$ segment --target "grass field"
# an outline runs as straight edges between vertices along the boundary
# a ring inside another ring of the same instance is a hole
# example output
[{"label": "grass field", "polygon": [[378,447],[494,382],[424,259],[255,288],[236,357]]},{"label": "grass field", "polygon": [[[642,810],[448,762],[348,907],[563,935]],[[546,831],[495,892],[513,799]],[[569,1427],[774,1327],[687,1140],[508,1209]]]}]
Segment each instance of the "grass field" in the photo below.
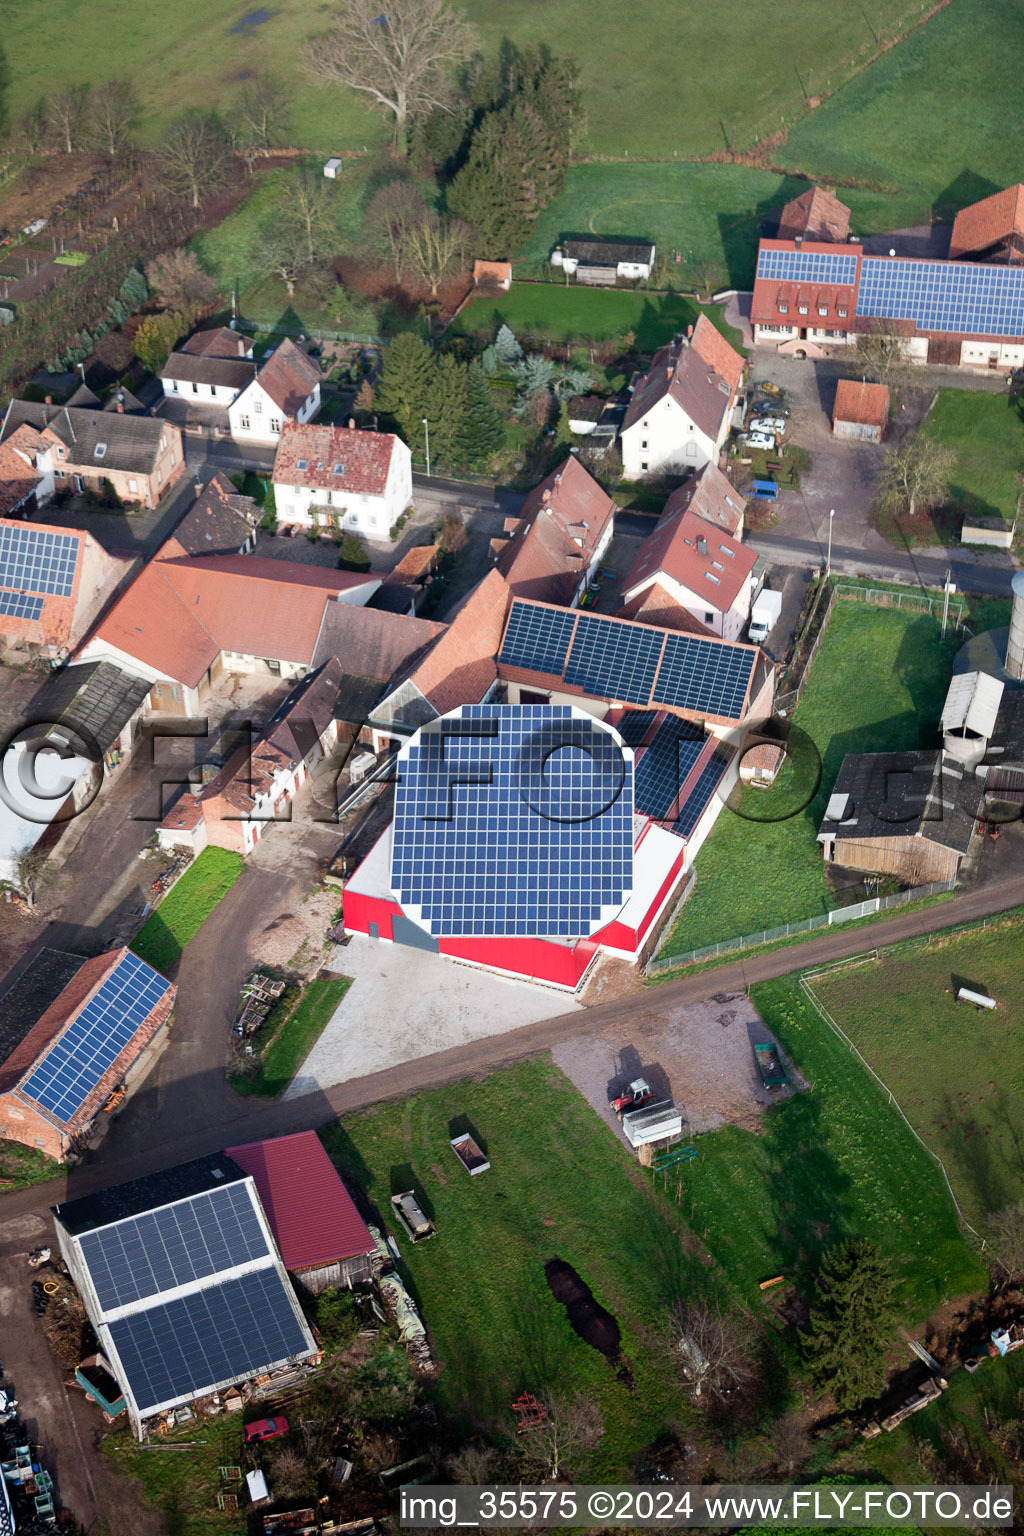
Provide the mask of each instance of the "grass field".
[{"label": "grass field", "polygon": [[[830,900],[817,830],[843,758],[847,753],[916,748],[936,744],[936,729],[958,640],[951,633],[941,642],[939,622],[925,614],[857,604],[839,598],[794,717],[795,725],[810,738],[822,758],[822,778],[817,792],[805,811],[783,822],[755,824],[724,809],[696,861],[697,883],[659,954],[663,958],[815,915],[843,903]],[[739,806],[754,816],[763,814],[765,791],[745,790]]]},{"label": "grass field", "polygon": [[244,862],[238,854],[215,847],[205,849],[171,889],[132,942],[131,948],[141,958],[164,974],[177,963],[184,948],[242,872]]},{"label": "grass field", "polygon": [[[220,1513],[214,1501],[222,1486],[219,1467],[240,1464],[243,1413],[232,1413],[210,1420],[195,1419],[154,1441],[161,1448],[154,1451],[138,1445],[126,1424],[101,1438],[102,1448],[121,1474],[139,1479],[149,1502],[164,1515],[168,1536],[243,1536],[249,1527],[244,1513]],[[178,1441],[190,1448],[181,1450],[161,1449]],[[245,1503],[244,1489],[240,1501]]]},{"label": "grass field", "polygon": [[[251,1078],[239,1075],[231,1078],[232,1086],[239,1094],[272,1097],[285,1090],[345,995],[352,981],[348,978],[340,977],[336,979],[316,979],[306,986],[301,997],[287,1012],[261,1056],[257,1073]],[[263,1028],[273,1027],[272,1021]]]},{"label": "grass field", "polygon": [[[804,95],[848,77],[877,51],[877,35],[891,37],[922,11],[921,0],[876,0],[870,14],[840,6],[822,8],[818,0],[790,0],[773,11],[771,27],[757,27],[740,0],[726,0],[709,27],[700,0],[656,3],[627,13],[613,0],[593,0],[584,19],[576,0],[547,0],[541,8],[529,0],[468,0],[466,8],[479,29],[481,46],[492,55],[506,38],[522,48],[534,43],[578,59],[588,115],[586,147],[594,155],[663,158],[703,155],[774,131],[802,107]],[[286,142],[332,153],[386,138],[387,128],[355,92],[313,86],[300,72],[301,41],[327,24],[329,10],[290,0],[265,8],[248,7],[244,0],[179,0],[172,8],[126,10],[119,0],[64,0],[58,7],[13,7],[3,29],[12,80],[11,106],[14,116],[53,88],[52,60],[59,55],[73,65],[66,83],[101,83],[115,73],[136,83],[145,107],[145,139],[153,144],[164,124],[186,106],[227,106],[248,73],[273,70],[294,91],[295,105]],[[672,103],[672,110],[654,110],[658,103]]]},{"label": "grass field", "polygon": [[[680,1241],[668,1208],[585,1102],[549,1060],[534,1060],[479,1081],[465,1081],[397,1103],[384,1103],[321,1133],[332,1156],[388,1215],[390,1194],[415,1188],[437,1228],[437,1238],[414,1247],[399,1233],[402,1257],[444,1368],[434,1390],[441,1406],[458,1420],[505,1422],[520,1391],[585,1392],[599,1404],[606,1434],[594,1454],[595,1475],[623,1470],[636,1452],[673,1419],[688,1417],[685,1402],[651,1335],[675,1296],[693,1295],[712,1282],[706,1270]],[[603,1356],[577,1336],[547,1286],[543,1265],[555,1255],[574,1266],[621,1328],[623,1352],[634,1380],[632,1391]],[[490,1156],[491,1170],[470,1179],[449,1149],[449,1139],[469,1125]]]},{"label": "grass field", "polygon": [[24,1146],[17,1142],[0,1139],[0,1193],[31,1186],[59,1176],[62,1167],[37,1149]]},{"label": "grass field", "polygon": [[[641,290],[599,289],[553,283],[514,283],[508,292],[499,296],[473,299],[459,315],[451,329],[457,334],[480,336],[491,341],[502,323],[507,323],[518,337],[534,334],[558,342],[578,340],[602,341],[622,337],[625,332],[634,332],[638,350],[651,353],[696,320],[701,308],[677,294],[649,294]],[[714,324],[737,346],[742,342],[739,333],[724,323],[719,306],[704,309]]]},{"label": "grass field", "polygon": [[1003,395],[988,395],[964,390],[942,389],[922,428],[927,436],[945,445],[956,457],[947,499],[957,512],[987,517],[1002,517],[1008,524],[1014,520],[1019,492],[1018,477],[1024,469],[1024,432],[1018,402]]},{"label": "grass field", "polygon": [[[776,152],[776,160],[804,174],[898,190],[907,198],[918,192],[928,208],[947,219],[954,210],[1020,179],[1019,147],[1005,128],[1024,113],[1024,79],[1018,66],[1024,44],[1024,12],[1016,0],[952,0],[948,6],[793,128],[785,145]],[[935,131],[940,122],[948,131]]]},{"label": "grass field", "polygon": [[[814,992],[895,1095],[912,1123],[945,1164],[952,1184],[970,1222],[980,1227],[986,1214],[1021,1198],[1024,1187],[1024,1004],[1020,985],[1021,958],[1024,953],[1024,914],[991,927],[932,939],[925,946],[883,953],[878,960],[816,978]],[[991,1014],[955,1004],[960,984],[993,994],[1000,1007]]]},{"label": "grass field", "polygon": [[869,1236],[897,1267],[904,1302],[913,1314],[923,1316],[947,1298],[983,1285],[986,1271],[959,1234],[955,1213],[938,1171],[870,1077],[802,995],[795,976],[755,986],[751,995],[763,1018],[813,1088],[769,1110],[758,1134],[730,1127],[699,1137],[700,1161],[660,1176],[670,1192],[679,1188],[682,1213],[743,1298],[757,1304],[759,1282],[780,1272],[800,1289],[808,1287],[823,1249],[845,1235]]}]

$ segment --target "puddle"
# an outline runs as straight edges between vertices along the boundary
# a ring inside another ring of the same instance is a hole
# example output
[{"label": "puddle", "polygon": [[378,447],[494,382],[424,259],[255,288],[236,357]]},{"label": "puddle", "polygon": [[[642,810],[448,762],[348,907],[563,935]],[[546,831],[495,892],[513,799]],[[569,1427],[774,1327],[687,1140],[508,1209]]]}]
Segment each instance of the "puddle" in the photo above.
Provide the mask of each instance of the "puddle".
[{"label": "puddle", "polygon": [[260,26],[266,23],[274,16],[275,12],[265,7],[260,7],[244,14],[230,30],[229,34],[242,33]]},{"label": "puddle", "polygon": [[549,1288],[554,1296],[565,1308],[571,1325],[580,1338],[603,1354],[613,1364],[618,1364],[620,1349],[620,1329],[614,1317],[598,1303],[587,1285],[570,1265],[557,1257],[545,1263],[545,1275]]}]

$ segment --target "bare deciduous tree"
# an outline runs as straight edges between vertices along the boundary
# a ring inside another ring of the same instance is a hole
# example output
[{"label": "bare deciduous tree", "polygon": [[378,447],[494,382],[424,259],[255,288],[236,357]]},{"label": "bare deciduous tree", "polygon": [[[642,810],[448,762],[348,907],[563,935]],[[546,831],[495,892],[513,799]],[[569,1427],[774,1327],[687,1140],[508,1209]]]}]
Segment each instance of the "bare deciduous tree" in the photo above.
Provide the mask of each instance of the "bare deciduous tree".
[{"label": "bare deciduous tree", "polygon": [[199,208],[203,196],[216,189],[226,178],[230,163],[227,139],[220,121],[215,115],[193,110],[174,120],[168,129],[160,153],[164,181],[172,191],[188,198],[193,207]]},{"label": "bare deciduous tree", "polygon": [[987,1234],[1002,1263],[1013,1276],[1024,1275],[1024,1201],[1019,1201],[991,1214],[987,1222]]},{"label": "bare deciduous tree", "polygon": [[265,151],[271,148],[273,139],[284,127],[290,105],[289,93],[279,79],[272,75],[262,75],[246,83],[238,99],[237,113],[244,141],[252,150]]},{"label": "bare deciduous tree", "polygon": [[51,135],[56,143],[65,153],[70,154],[82,147],[87,121],[90,92],[88,86],[65,86],[47,100],[47,119]]},{"label": "bare deciduous tree", "polygon": [[774,1466],[784,1477],[789,1478],[801,1471],[810,1456],[812,1445],[811,1435],[797,1413],[790,1412],[774,1422],[768,1432]]},{"label": "bare deciduous tree", "polygon": [[147,266],[146,273],[151,290],[163,307],[180,313],[190,327],[206,308],[213,303],[217,295],[216,284],[201,267],[195,254],[183,247],[158,256]]},{"label": "bare deciduous tree", "polygon": [[941,501],[947,488],[954,459],[949,450],[931,439],[917,434],[904,443],[893,448],[886,454],[878,484],[877,496],[880,506],[885,510],[896,515],[906,514],[912,517],[919,510],[925,510]]},{"label": "bare deciduous tree", "polygon": [[694,1306],[678,1300],[672,1308],[669,1327],[672,1352],[680,1373],[697,1399],[704,1394],[719,1395],[745,1383],[754,1376],[754,1368],[747,1342],[748,1330],[744,1331],[738,1317],[722,1310],[717,1304]]},{"label": "bare deciduous tree", "polygon": [[382,250],[390,253],[397,281],[402,279],[407,253],[406,243],[409,232],[426,217],[426,210],[421,194],[413,181],[397,179],[383,186],[374,196],[368,207],[365,228],[367,238]]},{"label": "bare deciduous tree", "polygon": [[532,1429],[520,1438],[518,1447],[525,1466],[547,1481],[555,1481],[564,1476],[571,1476],[583,1453],[596,1445],[605,1431],[599,1407],[582,1393],[572,1397],[552,1395],[543,1400],[546,1414],[544,1423]]},{"label": "bare deciduous tree", "polygon": [[34,908],[39,890],[51,872],[46,855],[33,848],[27,850],[20,855],[17,866],[17,882],[29,908]]},{"label": "bare deciduous tree", "polygon": [[14,124],[14,136],[18,145],[31,154],[38,153],[45,145],[49,129],[48,120],[48,104],[45,98],[41,98],[19,115]]},{"label": "bare deciduous tree", "polygon": [[854,370],[859,376],[887,386],[895,393],[908,387],[915,367],[907,352],[907,338],[889,321],[882,317],[870,320],[867,330],[858,334],[853,363]]},{"label": "bare deciduous tree", "polygon": [[396,148],[410,120],[436,109],[449,109],[451,69],[471,56],[475,36],[465,17],[445,0],[391,0],[385,12],[380,10],[380,0],[352,0],[338,14],[330,31],[307,41],[303,53],[305,65],[314,78],[325,83],[341,84],[369,95],[383,112],[392,117]]},{"label": "bare deciduous tree", "polygon": [[289,187],[289,208],[291,215],[304,234],[306,249],[306,261],[311,264],[323,246],[332,228],[332,222],[328,184],[320,173],[311,166],[303,166]]},{"label": "bare deciduous tree", "polygon": [[139,116],[139,100],[133,85],[125,80],[114,80],[106,83],[93,93],[90,105],[90,127],[92,139],[103,152],[111,157],[116,157],[130,147]]},{"label": "bare deciduous tree", "polygon": [[431,210],[419,222],[411,224],[404,236],[405,259],[414,274],[430,287],[431,298],[436,297],[439,284],[465,257],[470,248],[471,234],[468,226],[459,220],[437,214]]},{"label": "bare deciduous tree", "polygon": [[306,245],[304,232],[291,218],[281,218],[268,226],[259,245],[258,258],[266,271],[284,282],[288,296],[294,296],[299,275],[307,265]]}]

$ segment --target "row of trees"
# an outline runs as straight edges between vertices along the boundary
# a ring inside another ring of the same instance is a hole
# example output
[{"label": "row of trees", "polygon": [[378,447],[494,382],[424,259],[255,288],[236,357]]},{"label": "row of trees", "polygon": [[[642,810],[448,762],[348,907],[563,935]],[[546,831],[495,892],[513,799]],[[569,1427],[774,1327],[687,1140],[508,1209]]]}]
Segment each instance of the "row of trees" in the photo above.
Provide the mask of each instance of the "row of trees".
[{"label": "row of trees", "polygon": [[356,403],[363,414],[375,410],[406,441],[419,459],[425,458],[428,431],[432,465],[476,467],[486,465],[500,449],[504,435],[501,417],[495,406],[484,374],[478,362],[466,364],[451,353],[438,353],[413,332],[399,334],[384,352],[380,380],[374,394],[365,386]]}]

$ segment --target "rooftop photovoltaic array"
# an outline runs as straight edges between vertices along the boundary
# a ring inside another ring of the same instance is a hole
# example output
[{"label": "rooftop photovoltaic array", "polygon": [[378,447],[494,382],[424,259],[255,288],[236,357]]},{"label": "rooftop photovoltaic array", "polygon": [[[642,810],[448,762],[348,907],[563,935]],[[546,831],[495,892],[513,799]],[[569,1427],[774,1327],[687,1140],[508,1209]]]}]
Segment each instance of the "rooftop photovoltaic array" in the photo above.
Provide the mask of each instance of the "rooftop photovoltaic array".
[{"label": "rooftop photovoltaic array", "polygon": [[42,613],[44,602],[42,597],[20,592],[0,591],[0,615],[29,620],[38,620]]},{"label": "rooftop photovoltaic array", "polygon": [[930,261],[863,259],[857,303],[857,314],[878,318],[911,320],[922,330],[941,333],[968,333],[1018,337],[1024,335],[1024,271],[1021,267]]},{"label": "rooftop photovoltaic array", "polygon": [[635,802],[637,810],[657,820],[665,819],[670,815],[681,788],[703,750],[705,738],[701,728],[675,717],[669,717],[662,723],[649,746],[644,750],[635,766]]},{"label": "rooftop photovoltaic array", "polygon": [[43,531],[28,525],[0,527],[0,586],[22,592],[67,597],[72,594],[80,540],[75,536]]},{"label": "rooftop photovoltaic array", "polygon": [[633,829],[632,756],[607,728],[565,706],[474,705],[422,729],[399,757],[392,839],[391,885],[407,914],[434,935],[535,936],[572,941],[590,934],[619,911],[632,889]]},{"label": "rooftop photovoltaic array", "polygon": [[101,1310],[105,1312],[185,1285],[269,1254],[268,1245],[246,1181],[240,1181],[84,1234],[80,1241]]},{"label": "rooftop photovoltaic array", "polygon": [[733,750],[723,745],[716,748],[704,766],[680,810],[679,816],[673,824],[672,831],[686,838],[690,837],[712,798],[728,767],[733,755]]},{"label": "rooftop photovoltaic array", "polygon": [[170,984],[148,965],[130,953],[124,957],[22,1085],[20,1090],[59,1120],[67,1122],[84,1102],[156,1005],[170,989]]},{"label": "rooftop photovoltaic array", "polygon": [[516,598],[512,604],[499,663],[560,678],[593,697],[644,705],[658,705],[731,719],[741,719],[756,655],[754,648],[588,613],[557,610]]},{"label": "rooftop photovoltaic array", "polygon": [[219,1385],[250,1377],[308,1351],[309,1345],[286,1288],[287,1283],[273,1265],[116,1319],[106,1324],[129,1389],[141,1413],[180,1399],[203,1395]]},{"label": "rooftop photovoltaic array", "polygon": [[635,748],[641,744],[656,716],[656,710],[627,710],[614,727],[622,739],[627,745]]},{"label": "rooftop photovoltaic array", "polygon": [[857,256],[846,253],[821,253],[802,250],[777,250],[762,248],[759,254],[757,273],[758,279],[850,286],[856,284]]}]

